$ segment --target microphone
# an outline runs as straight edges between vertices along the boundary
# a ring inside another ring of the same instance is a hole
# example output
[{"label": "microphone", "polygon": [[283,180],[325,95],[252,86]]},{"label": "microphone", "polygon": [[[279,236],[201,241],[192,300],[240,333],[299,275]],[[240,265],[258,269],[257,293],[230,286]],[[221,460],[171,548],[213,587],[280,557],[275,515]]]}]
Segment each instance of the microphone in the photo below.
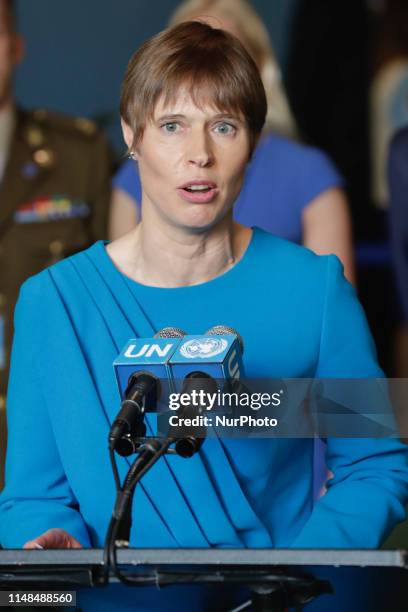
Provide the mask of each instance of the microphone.
[{"label": "microphone", "polygon": [[242,356],[244,352],[244,345],[242,336],[233,328],[229,326],[223,325],[217,325],[210,328],[204,335],[219,335],[228,334],[236,336],[239,344],[241,355]]},{"label": "microphone", "polygon": [[[203,372],[192,372],[185,377],[183,384],[182,395],[191,399],[183,404],[180,416],[182,418],[191,420],[200,415],[207,408],[209,396],[216,394],[218,386],[215,380],[210,376]],[[203,443],[206,436],[206,426],[199,424],[198,426],[194,425],[183,426],[181,431],[176,435],[177,430],[174,426],[169,428],[168,438],[175,438],[175,449],[177,454],[185,458],[191,457],[199,450]],[[200,402],[198,405],[193,398],[201,396]]]},{"label": "microphone", "polygon": [[[229,334],[234,335],[237,337],[239,348],[239,357],[241,361],[244,350],[244,344],[242,336],[232,327],[224,325],[215,325],[206,332],[207,335],[218,335]],[[227,380],[224,386],[224,389],[238,394],[249,392],[247,388],[240,380],[244,374],[240,371],[234,372],[233,367],[230,372],[231,378]],[[232,354],[231,358],[235,359],[236,355]]]},{"label": "microphone", "polygon": [[164,328],[155,334],[154,338],[177,338],[177,337],[181,338],[185,336],[186,336],[186,332],[185,332],[179,328],[171,326],[169,326]]},{"label": "microphone", "polygon": [[[201,416],[203,412],[214,409],[218,396],[217,392],[222,391],[231,379],[238,380],[243,374],[242,354],[243,350],[243,342],[241,336],[231,327],[217,325],[209,330],[203,335],[189,335],[184,337],[170,358],[169,363],[175,393],[171,394],[174,399],[178,396],[182,400],[177,407],[180,420],[184,423],[186,419],[189,425],[180,427],[172,425],[166,435],[176,438],[176,450],[182,457],[189,457],[200,449],[206,435],[206,427],[200,424],[206,419],[195,419]],[[198,428],[190,425],[192,419],[199,422]]]},{"label": "microphone", "polygon": [[169,360],[169,366],[174,382],[175,390],[180,391],[184,380],[191,372],[202,372],[219,381],[228,381],[232,379],[240,379],[244,374],[242,358],[243,352],[243,340],[239,333],[231,327],[222,325],[216,325],[208,330],[204,335],[186,335],[176,348]]},{"label": "microphone", "polygon": [[123,456],[127,456],[133,453],[135,449],[133,439],[144,437],[146,433],[144,418],[146,412],[157,412],[161,397],[170,394],[167,381],[169,376],[167,364],[170,357],[186,333],[182,330],[174,327],[165,327],[152,338],[130,339],[114,362],[114,369],[122,401],[119,412],[110,430],[109,439],[110,448],[116,451]]},{"label": "microphone", "polygon": [[[238,376],[234,376],[224,384],[224,392],[228,392],[237,396],[237,398],[250,395],[251,389]],[[238,340],[241,359],[244,351],[244,344],[241,335],[231,327],[222,325],[216,325],[206,332],[209,335],[221,335],[227,333],[236,335]],[[279,392],[280,401],[283,404],[282,398],[285,398],[284,404],[286,408],[287,387],[284,382],[279,380],[275,382],[273,390],[276,394],[276,388],[285,390],[285,392]],[[247,416],[247,410],[244,404],[242,411],[239,399],[233,411],[234,417]],[[268,417],[270,416],[270,412],[261,407],[257,409],[257,416],[262,418],[264,414]],[[250,425],[240,425],[242,431],[251,432],[251,428]],[[271,390],[269,385],[263,390],[271,394]],[[276,407],[274,404],[274,415],[276,415]],[[262,430],[258,427],[258,432]],[[266,430],[268,430],[268,426],[266,426]],[[279,383],[278,387],[276,383]]]}]

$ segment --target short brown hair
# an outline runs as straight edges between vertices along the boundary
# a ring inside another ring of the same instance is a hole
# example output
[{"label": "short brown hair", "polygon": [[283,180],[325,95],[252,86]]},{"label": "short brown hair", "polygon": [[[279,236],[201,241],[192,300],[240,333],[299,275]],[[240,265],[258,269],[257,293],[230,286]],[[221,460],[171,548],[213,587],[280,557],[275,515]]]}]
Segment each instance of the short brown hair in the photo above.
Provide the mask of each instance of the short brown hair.
[{"label": "short brown hair", "polygon": [[234,112],[243,116],[249,129],[251,154],[265,122],[267,108],[265,92],[259,72],[255,63],[238,39],[225,31],[217,29],[198,21],[190,21],[167,29],[145,42],[133,56],[129,62],[122,87],[120,110],[123,120],[132,128],[134,135],[133,147],[141,140],[147,120],[152,119],[157,102],[163,94],[165,104],[174,100],[181,86],[187,86],[195,104],[199,107],[205,102],[210,103],[221,111]]}]

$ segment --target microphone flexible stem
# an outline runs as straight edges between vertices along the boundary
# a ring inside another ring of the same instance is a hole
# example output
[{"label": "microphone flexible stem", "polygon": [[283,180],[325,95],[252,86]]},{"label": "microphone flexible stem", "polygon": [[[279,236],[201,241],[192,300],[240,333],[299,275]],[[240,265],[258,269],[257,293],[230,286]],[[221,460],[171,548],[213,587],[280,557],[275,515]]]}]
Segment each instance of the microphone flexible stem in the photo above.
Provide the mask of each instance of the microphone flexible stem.
[{"label": "microphone flexible stem", "polygon": [[121,487],[118,469],[115,456],[114,449],[109,446],[109,453],[112,470],[114,478],[116,491],[117,493],[120,491]]},{"label": "microphone flexible stem", "polygon": [[133,485],[132,483],[135,477],[151,460],[154,456],[155,451],[151,447],[144,449],[134,462],[129,470],[124,482],[122,489],[118,493],[115,504],[113,515],[115,519],[119,524],[117,532],[115,536],[115,540],[121,540],[124,542],[129,542],[132,522],[132,504],[137,481]]},{"label": "microphone flexible stem", "polygon": [[[114,476],[117,494],[113,513],[112,514],[105,539],[104,547],[103,562],[104,571],[103,578],[103,585],[108,583],[109,569],[111,562],[111,545],[112,539],[117,540],[117,531],[116,524],[120,522],[120,517],[118,518],[118,507],[121,503],[123,507],[123,512],[126,511],[126,506],[123,506],[124,500],[125,499],[123,493],[124,486],[122,487],[120,483],[119,475],[116,461],[116,457],[113,449],[109,447],[109,453]],[[139,461],[140,457],[137,458],[129,469],[128,474],[133,470],[135,470],[136,464],[139,465]]]},{"label": "microphone flexible stem", "polygon": [[[132,522],[132,518],[131,514],[133,495],[138,482],[147,472],[167,451],[174,439],[170,438],[163,443],[156,439],[149,442],[149,447],[144,449],[141,454],[131,466],[125,479],[123,487],[119,489],[113,513],[109,525],[105,542],[103,560],[104,564],[103,585],[108,582],[110,566],[115,576],[121,581],[127,584],[132,584],[132,582],[127,580],[117,566],[116,549],[116,543],[120,531],[121,539],[129,540],[130,534],[130,530]],[[121,524],[125,519],[125,525],[121,528]]]}]

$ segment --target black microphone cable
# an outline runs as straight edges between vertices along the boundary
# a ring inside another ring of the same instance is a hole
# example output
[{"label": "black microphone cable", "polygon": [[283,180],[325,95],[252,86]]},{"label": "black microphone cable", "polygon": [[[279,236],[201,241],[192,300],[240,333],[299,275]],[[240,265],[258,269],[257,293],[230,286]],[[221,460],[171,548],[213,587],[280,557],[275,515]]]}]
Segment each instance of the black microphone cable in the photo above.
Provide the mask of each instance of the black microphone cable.
[{"label": "black microphone cable", "polygon": [[[117,551],[119,539],[118,538],[119,530],[125,517],[131,508],[135,490],[138,483],[141,479],[166,452],[173,441],[172,439],[166,439],[162,444],[156,439],[152,439],[147,443],[145,448],[132,466],[127,476],[120,496],[118,496],[108,533],[110,533],[108,545],[107,558],[116,578],[126,584],[133,584],[138,583],[127,576],[117,567]],[[128,541],[124,541],[122,545],[128,545]],[[131,521],[128,527],[130,536]]]}]

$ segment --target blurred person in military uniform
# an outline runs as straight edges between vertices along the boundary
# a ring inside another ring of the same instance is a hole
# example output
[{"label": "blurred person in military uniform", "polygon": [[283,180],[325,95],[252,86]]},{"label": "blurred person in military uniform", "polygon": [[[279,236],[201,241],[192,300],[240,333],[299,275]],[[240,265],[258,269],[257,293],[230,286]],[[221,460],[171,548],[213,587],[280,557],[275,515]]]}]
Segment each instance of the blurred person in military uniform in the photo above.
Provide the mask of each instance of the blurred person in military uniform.
[{"label": "blurred person in military uniform", "polygon": [[92,121],[79,118],[70,118],[43,110],[25,112],[14,104],[11,81],[13,70],[23,57],[24,51],[23,41],[14,28],[12,0],[0,0],[0,489],[2,488],[5,441],[5,399],[13,326],[13,311],[21,283],[29,276],[56,261],[84,248],[97,239],[104,238],[110,194],[111,157],[105,140]]}]

